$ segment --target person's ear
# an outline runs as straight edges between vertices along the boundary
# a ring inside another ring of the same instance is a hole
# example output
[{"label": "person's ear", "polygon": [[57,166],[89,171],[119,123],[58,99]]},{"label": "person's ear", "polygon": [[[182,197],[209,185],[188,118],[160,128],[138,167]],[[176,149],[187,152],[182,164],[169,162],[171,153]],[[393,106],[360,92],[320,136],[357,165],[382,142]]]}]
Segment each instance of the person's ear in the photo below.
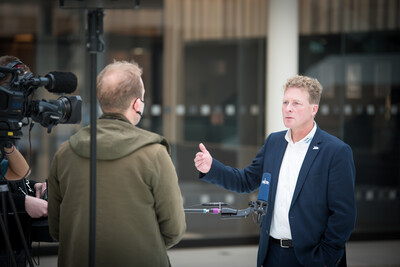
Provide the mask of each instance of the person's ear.
[{"label": "person's ear", "polygon": [[141,116],[142,116],[142,112],[140,110],[140,102],[141,102],[139,98],[135,98],[137,99],[134,99],[134,102],[132,107],[135,112]]},{"label": "person's ear", "polygon": [[319,105],[315,104],[314,104],[312,109],[312,113],[314,117],[318,111],[319,107]]},{"label": "person's ear", "polygon": [[138,102],[138,98],[134,98],[131,103],[131,105],[134,110],[134,111],[138,111],[140,107],[139,104],[140,106],[139,100]]}]

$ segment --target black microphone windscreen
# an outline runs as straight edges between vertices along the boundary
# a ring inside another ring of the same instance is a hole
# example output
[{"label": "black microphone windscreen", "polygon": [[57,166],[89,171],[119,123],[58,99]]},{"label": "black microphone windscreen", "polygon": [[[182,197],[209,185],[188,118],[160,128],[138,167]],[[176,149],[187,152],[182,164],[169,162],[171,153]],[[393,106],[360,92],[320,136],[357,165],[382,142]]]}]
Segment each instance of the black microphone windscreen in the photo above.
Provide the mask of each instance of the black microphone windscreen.
[{"label": "black microphone windscreen", "polygon": [[267,203],[268,203],[269,191],[269,187],[271,179],[271,174],[269,173],[264,173],[262,179],[259,191],[258,200],[261,200]]},{"label": "black microphone windscreen", "polygon": [[45,87],[49,92],[56,93],[68,93],[66,94],[72,93],[76,90],[77,86],[77,78],[74,73],[70,72],[62,72],[54,71],[44,76],[48,78],[52,81],[47,85]]}]

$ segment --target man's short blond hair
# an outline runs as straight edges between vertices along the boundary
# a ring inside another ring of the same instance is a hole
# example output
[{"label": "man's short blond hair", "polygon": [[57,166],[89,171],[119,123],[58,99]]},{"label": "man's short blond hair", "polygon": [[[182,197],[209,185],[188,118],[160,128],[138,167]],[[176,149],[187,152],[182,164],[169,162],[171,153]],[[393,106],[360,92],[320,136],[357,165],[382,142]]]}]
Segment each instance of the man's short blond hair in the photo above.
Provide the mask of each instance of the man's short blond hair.
[{"label": "man's short blond hair", "polygon": [[321,85],[317,79],[308,77],[306,76],[297,75],[288,79],[284,86],[284,91],[285,93],[288,88],[299,88],[305,90],[309,93],[309,101],[311,104],[315,104],[319,105],[320,100],[322,91],[323,89]]},{"label": "man's short blond hair", "polygon": [[142,70],[135,61],[128,62],[126,61],[114,61],[114,62],[108,65],[101,71],[97,77],[97,97],[101,108],[103,112],[122,113],[127,110],[132,99],[137,98],[142,98],[143,90],[144,90],[142,80],[141,81]]}]

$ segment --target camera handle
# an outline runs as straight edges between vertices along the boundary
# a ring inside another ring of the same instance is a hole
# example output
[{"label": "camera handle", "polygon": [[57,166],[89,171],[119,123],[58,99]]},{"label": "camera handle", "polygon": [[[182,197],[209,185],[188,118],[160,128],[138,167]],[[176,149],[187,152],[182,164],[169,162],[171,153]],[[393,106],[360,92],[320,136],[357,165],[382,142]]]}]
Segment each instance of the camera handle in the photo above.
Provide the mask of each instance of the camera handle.
[{"label": "camera handle", "polygon": [[2,200],[2,210],[4,218],[4,221],[1,215],[0,218],[0,224],[2,231],[6,244],[8,253],[11,260],[12,266],[17,267],[16,263],[15,256],[13,252],[9,238],[8,232],[7,219],[7,215],[5,194],[7,194],[9,202],[13,211],[15,220],[24,250],[30,267],[34,267],[27,244],[23,231],[18,215],[16,207],[10,191],[9,190],[9,184],[7,180],[6,183],[0,184],[0,192]]},{"label": "camera handle", "polygon": [[13,142],[7,139],[4,139],[0,137],[0,149],[2,157],[0,158],[3,158],[3,155],[6,155],[4,148],[11,148],[13,146]]}]

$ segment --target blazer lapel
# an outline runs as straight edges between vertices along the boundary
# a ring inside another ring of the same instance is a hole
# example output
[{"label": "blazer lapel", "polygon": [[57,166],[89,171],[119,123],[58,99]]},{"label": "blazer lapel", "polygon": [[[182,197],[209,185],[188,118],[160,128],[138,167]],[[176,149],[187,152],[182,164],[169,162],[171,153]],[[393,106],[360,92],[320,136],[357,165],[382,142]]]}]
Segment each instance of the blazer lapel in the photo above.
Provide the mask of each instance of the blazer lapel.
[{"label": "blazer lapel", "polygon": [[307,177],[309,171],[313,163],[319,152],[322,141],[319,128],[317,128],[317,130],[311,142],[305,157],[301,168],[299,174],[295,189],[292,200],[291,204],[291,208],[292,207],[296,200],[302,188]]}]

